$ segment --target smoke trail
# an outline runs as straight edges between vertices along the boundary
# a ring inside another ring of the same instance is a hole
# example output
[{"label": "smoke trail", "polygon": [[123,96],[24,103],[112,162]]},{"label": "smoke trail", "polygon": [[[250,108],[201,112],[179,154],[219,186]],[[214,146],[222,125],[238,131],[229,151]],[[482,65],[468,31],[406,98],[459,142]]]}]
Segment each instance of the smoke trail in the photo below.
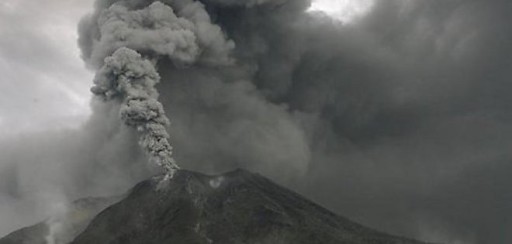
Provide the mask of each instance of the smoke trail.
[{"label": "smoke trail", "polygon": [[[149,157],[150,161],[163,168],[166,173],[165,179],[171,178],[179,168],[172,157],[172,147],[169,142],[169,135],[165,128],[171,124],[165,114],[163,106],[158,100],[158,92],[154,86],[160,81],[160,76],[155,67],[159,56],[167,56],[178,68],[199,61],[208,65],[230,64],[229,52],[234,46],[233,42],[226,40],[220,28],[210,23],[210,19],[202,4],[198,2],[190,2],[181,6],[179,18],[171,7],[160,2],[155,2],[140,10],[129,10],[122,2],[112,5],[101,13],[97,18],[99,36],[86,60],[92,67],[102,65],[94,80],[95,86],[90,90],[96,95],[101,97],[106,101],[112,100],[121,103],[120,116],[125,125],[135,128],[140,132],[139,144]],[[141,53],[146,54],[152,61],[143,57]],[[105,57],[113,52],[111,56]]]},{"label": "smoke trail", "polygon": [[150,160],[166,170],[166,177],[171,177],[179,167],[177,166],[172,158],[172,148],[168,140],[169,136],[165,127],[169,125],[169,121],[165,114],[162,104],[157,101],[158,93],[155,88],[160,79],[159,75],[150,61],[142,58],[140,54],[133,50],[128,48],[119,48],[113,55],[105,59],[105,64],[99,71],[96,76],[94,82],[96,85],[90,90],[95,94],[102,97],[106,100],[119,100],[122,104],[120,111],[121,118],[126,125],[134,127],[141,133],[139,143],[149,156]]}]

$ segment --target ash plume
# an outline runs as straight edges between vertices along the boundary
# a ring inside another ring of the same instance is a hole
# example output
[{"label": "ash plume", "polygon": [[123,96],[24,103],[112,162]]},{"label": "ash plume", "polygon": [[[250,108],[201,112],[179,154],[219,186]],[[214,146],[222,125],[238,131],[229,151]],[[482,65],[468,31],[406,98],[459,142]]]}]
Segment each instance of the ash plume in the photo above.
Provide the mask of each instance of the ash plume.
[{"label": "ash plume", "polygon": [[140,134],[139,144],[146,152],[150,156],[150,160],[165,169],[166,177],[172,177],[179,168],[175,163],[172,157],[172,148],[169,142],[169,135],[166,130],[166,126],[170,123],[164,112],[162,104],[157,100],[158,96],[155,86],[159,81],[160,77],[150,61],[142,59],[141,55],[135,51],[127,48],[120,48],[111,55],[105,59],[105,64],[98,72],[94,80],[95,86],[90,90],[95,94],[102,97],[106,100],[118,100],[122,105],[120,109],[120,116],[126,125],[136,128]]},{"label": "ash plume", "polygon": [[[135,50],[145,58],[152,60],[161,79],[158,88],[166,114],[171,115],[173,126],[169,128],[176,148],[180,153],[174,156],[186,163],[186,167],[216,172],[238,166],[271,173],[277,168],[284,173],[282,180],[292,179],[307,172],[311,154],[307,136],[300,122],[301,112],[294,113],[287,104],[269,100],[259,84],[258,57],[270,51],[266,38],[247,35],[243,32],[233,33],[230,27],[221,21],[221,9],[248,10],[247,16],[257,21],[264,16],[254,15],[259,9],[276,8],[286,2],[281,12],[295,15],[304,11],[307,6],[307,1],[196,1],[191,0],[155,1],[128,0],[124,1],[97,1],[95,12],[83,19],[79,27],[79,42],[84,59],[90,67],[97,68],[105,64],[103,59],[119,48],[124,47]],[[100,108],[93,115],[93,121],[99,121],[111,116],[111,111],[117,108],[106,109]],[[283,83],[290,79],[283,76]],[[250,21],[244,17],[242,23]]]},{"label": "ash plume", "polygon": [[198,2],[190,2],[179,7],[180,18],[171,7],[157,1],[140,10],[130,10],[121,3],[112,5],[97,15],[95,21],[98,25],[98,37],[94,41],[88,61],[92,66],[103,65],[98,71],[94,81],[95,85],[91,90],[95,95],[101,96],[105,101],[113,100],[120,103],[120,117],[125,124],[138,130],[140,134],[139,144],[149,156],[151,161],[163,168],[166,173],[165,179],[171,178],[179,168],[172,157],[172,147],[169,142],[169,135],[165,128],[171,124],[166,116],[162,105],[158,100],[158,93],[155,86],[160,81],[160,77],[152,62],[143,58],[139,52],[147,53],[156,62],[160,56],[165,56],[177,66],[190,65],[200,60],[210,65],[230,64],[229,52],[234,46],[232,41],[226,40],[220,28],[210,23],[209,15],[205,12],[203,5]]}]

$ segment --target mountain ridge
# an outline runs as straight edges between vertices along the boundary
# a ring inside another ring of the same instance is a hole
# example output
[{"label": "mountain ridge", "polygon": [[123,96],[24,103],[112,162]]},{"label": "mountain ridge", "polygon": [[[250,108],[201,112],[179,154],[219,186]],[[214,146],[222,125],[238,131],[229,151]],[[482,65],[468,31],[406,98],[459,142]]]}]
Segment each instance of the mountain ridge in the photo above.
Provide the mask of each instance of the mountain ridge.
[{"label": "mountain ridge", "polygon": [[156,178],[137,184],[130,192],[126,198],[102,211],[91,223],[72,243],[76,244],[95,243],[101,239],[105,243],[221,243],[225,244],[252,243],[297,243],[404,243],[419,244],[423,242],[393,236],[376,231],[339,216],[294,192],[276,184],[262,176],[240,169],[223,174],[211,176],[181,169],[172,180],[162,183]]},{"label": "mountain ridge", "polygon": [[[334,213],[295,192],[277,184],[262,176],[242,169],[216,175],[209,175],[187,170],[179,170],[173,178],[167,181],[162,181],[163,176],[154,177],[136,184],[121,200],[111,201],[112,205],[95,208],[94,216],[86,216],[85,220],[90,222],[80,222],[77,228],[71,228],[74,232],[56,240],[53,244],[67,243],[76,244],[104,243],[111,244],[160,244],[164,243],[189,244],[306,244],[312,243],[331,244],[345,243],[358,244],[426,244],[422,242],[383,233],[366,227]],[[10,234],[0,240],[0,244],[41,244],[48,243],[48,221]]]}]

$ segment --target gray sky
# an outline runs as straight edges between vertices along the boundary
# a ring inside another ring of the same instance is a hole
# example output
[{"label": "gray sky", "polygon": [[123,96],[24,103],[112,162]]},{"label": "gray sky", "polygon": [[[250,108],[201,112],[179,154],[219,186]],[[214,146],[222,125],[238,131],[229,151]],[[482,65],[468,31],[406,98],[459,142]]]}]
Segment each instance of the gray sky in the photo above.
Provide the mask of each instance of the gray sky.
[{"label": "gray sky", "polygon": [[[172,123],[170,131],[176,159],[185,168],[214,173],[240,166],[258,172],[300,192],[337,213],[379,230],[429,241],[458,244],[511,243],[512,186],[512,104],[511,93],[512,28],[512,2],[503,0],[380,0],[375,1],[323,0],[313,5],[313,10],[325,10],[345,25],[316,12],[304,14],[306,0],[287,1],[282,7],[263,8],[259,11],[245,10],[240,2],[229,0],[203,0],[215,22],[237,44],[232,54],[238,61],[235,67],[213,69],[204,64],[181,67],[163,57],[157,65],[163,82],[159,85],[160,98]],[[85,70],[76,41],[78,19],[92,9],[92,0],[58,1],[3,0],[0,4],[0,117],[0,192],[0,235],[48,215],[56,204],[78,197],[120,192],[149,174],[133,133],[119,125],[117,105],[98,102],[89,107],[92,72]],[[109,49],[93,50],[102,44],[97,21],[85,21],[80,32],[82,50],[91,64],[91,53],[102,54]],[[63,127],[76,128],[89,118],[89,123],[77,130],[54,131]],[[103,7],[116,0],[99,0]],[[124,0],[135,6],[140,0]],[[271,4],[281,0],[258,1]]]},{"label": "gray sky", "polygon": [[86,70],[76,43],[77,35],[76,27],[80,18],[92,8],[92,0],[73,0],[69,1],[47,0],[38,1],[20,0],[5,0],[0,3],[0,71],[2,75],[0,82],[0,89],[2,93],[0,104],[0,135],[4,136],[22,132],[37,131],[66,126],[75,126],[86,118],[90,112],[89,105],[89,88],[92,77],[92,73]]}]

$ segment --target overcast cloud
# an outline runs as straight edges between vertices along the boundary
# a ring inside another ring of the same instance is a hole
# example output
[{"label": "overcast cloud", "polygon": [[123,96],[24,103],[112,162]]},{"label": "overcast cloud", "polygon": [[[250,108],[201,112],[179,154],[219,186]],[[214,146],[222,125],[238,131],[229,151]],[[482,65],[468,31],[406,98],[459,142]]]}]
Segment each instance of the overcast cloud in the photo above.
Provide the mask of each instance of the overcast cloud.
[{"label": "overcast cloud", "polygon": [[[207,64],[183,66],[168,58],[161,58],[157,66],[163,81],[159,86],[160,98],[172,123],[170,132],[176,158],[181,167],[208,172],[220,172],[237,167],[243,167],[263,174],[302,193],[339,214],[379,230],[432,242],[479,244],[512,243],[512,190],[512,123],[511,97],[512,81],[512,3],[504,0],[377,0],[372,10],[364,17],[345,26],[321,14],[304,13],[308,6],[307,0],[274,0],[241,2],[229,0],[202,0],[214,24],[219,25],[235,46],[230,55],[238,61],[232,66],[218,68]],[[0,235],[36,221],[51,212],[51,206],[78,197],[119,192],[152,173],[136,144],[136,136],[133,131],[120,125],[116,105],[94,99],[89,110],[89,90],[92,80],[90,73],[84,70],[75,41],[78,16],[90,10],[91,1],[37,1],[2,1],[0,11],[0,69],[4,75],[1,79],[0,117],[1,131],[40,131],[2,142],[0,152]],[[92,68],[99,65],[93,54],[101,35],[95,19],[102,15],[100,10],[83,21],[80,28],[80,44],[85,60]],[[98,9],[108,8],[113,2],[122,2],[128,10],[142,8],[152,1],[132,0],[99,0]],[[73,124],[77,116],[89,119],[83,127],[59,132],[45,132],[52,128]],[[190,0],[161,0],[177,10],[188,4]],[[57,36],[71,37],[62,42]]]},{"label": "overcast cloud", "polygon": [[79,19],[92,8],[92,0],[82,0],[63,1],[53,0],[33,1],[21,0],[5,0],[0,3],[0,71],[2,75],[0,82],[0,89],[2,93],[0,100],[0,135],[13,134],[21,132],[38,131],[65,126],[72,126],[76,127],[78,123],[83,122],[89,113],[89,86],[93,74],[85,69],[76,43],[77,35],[76,27]]}]

